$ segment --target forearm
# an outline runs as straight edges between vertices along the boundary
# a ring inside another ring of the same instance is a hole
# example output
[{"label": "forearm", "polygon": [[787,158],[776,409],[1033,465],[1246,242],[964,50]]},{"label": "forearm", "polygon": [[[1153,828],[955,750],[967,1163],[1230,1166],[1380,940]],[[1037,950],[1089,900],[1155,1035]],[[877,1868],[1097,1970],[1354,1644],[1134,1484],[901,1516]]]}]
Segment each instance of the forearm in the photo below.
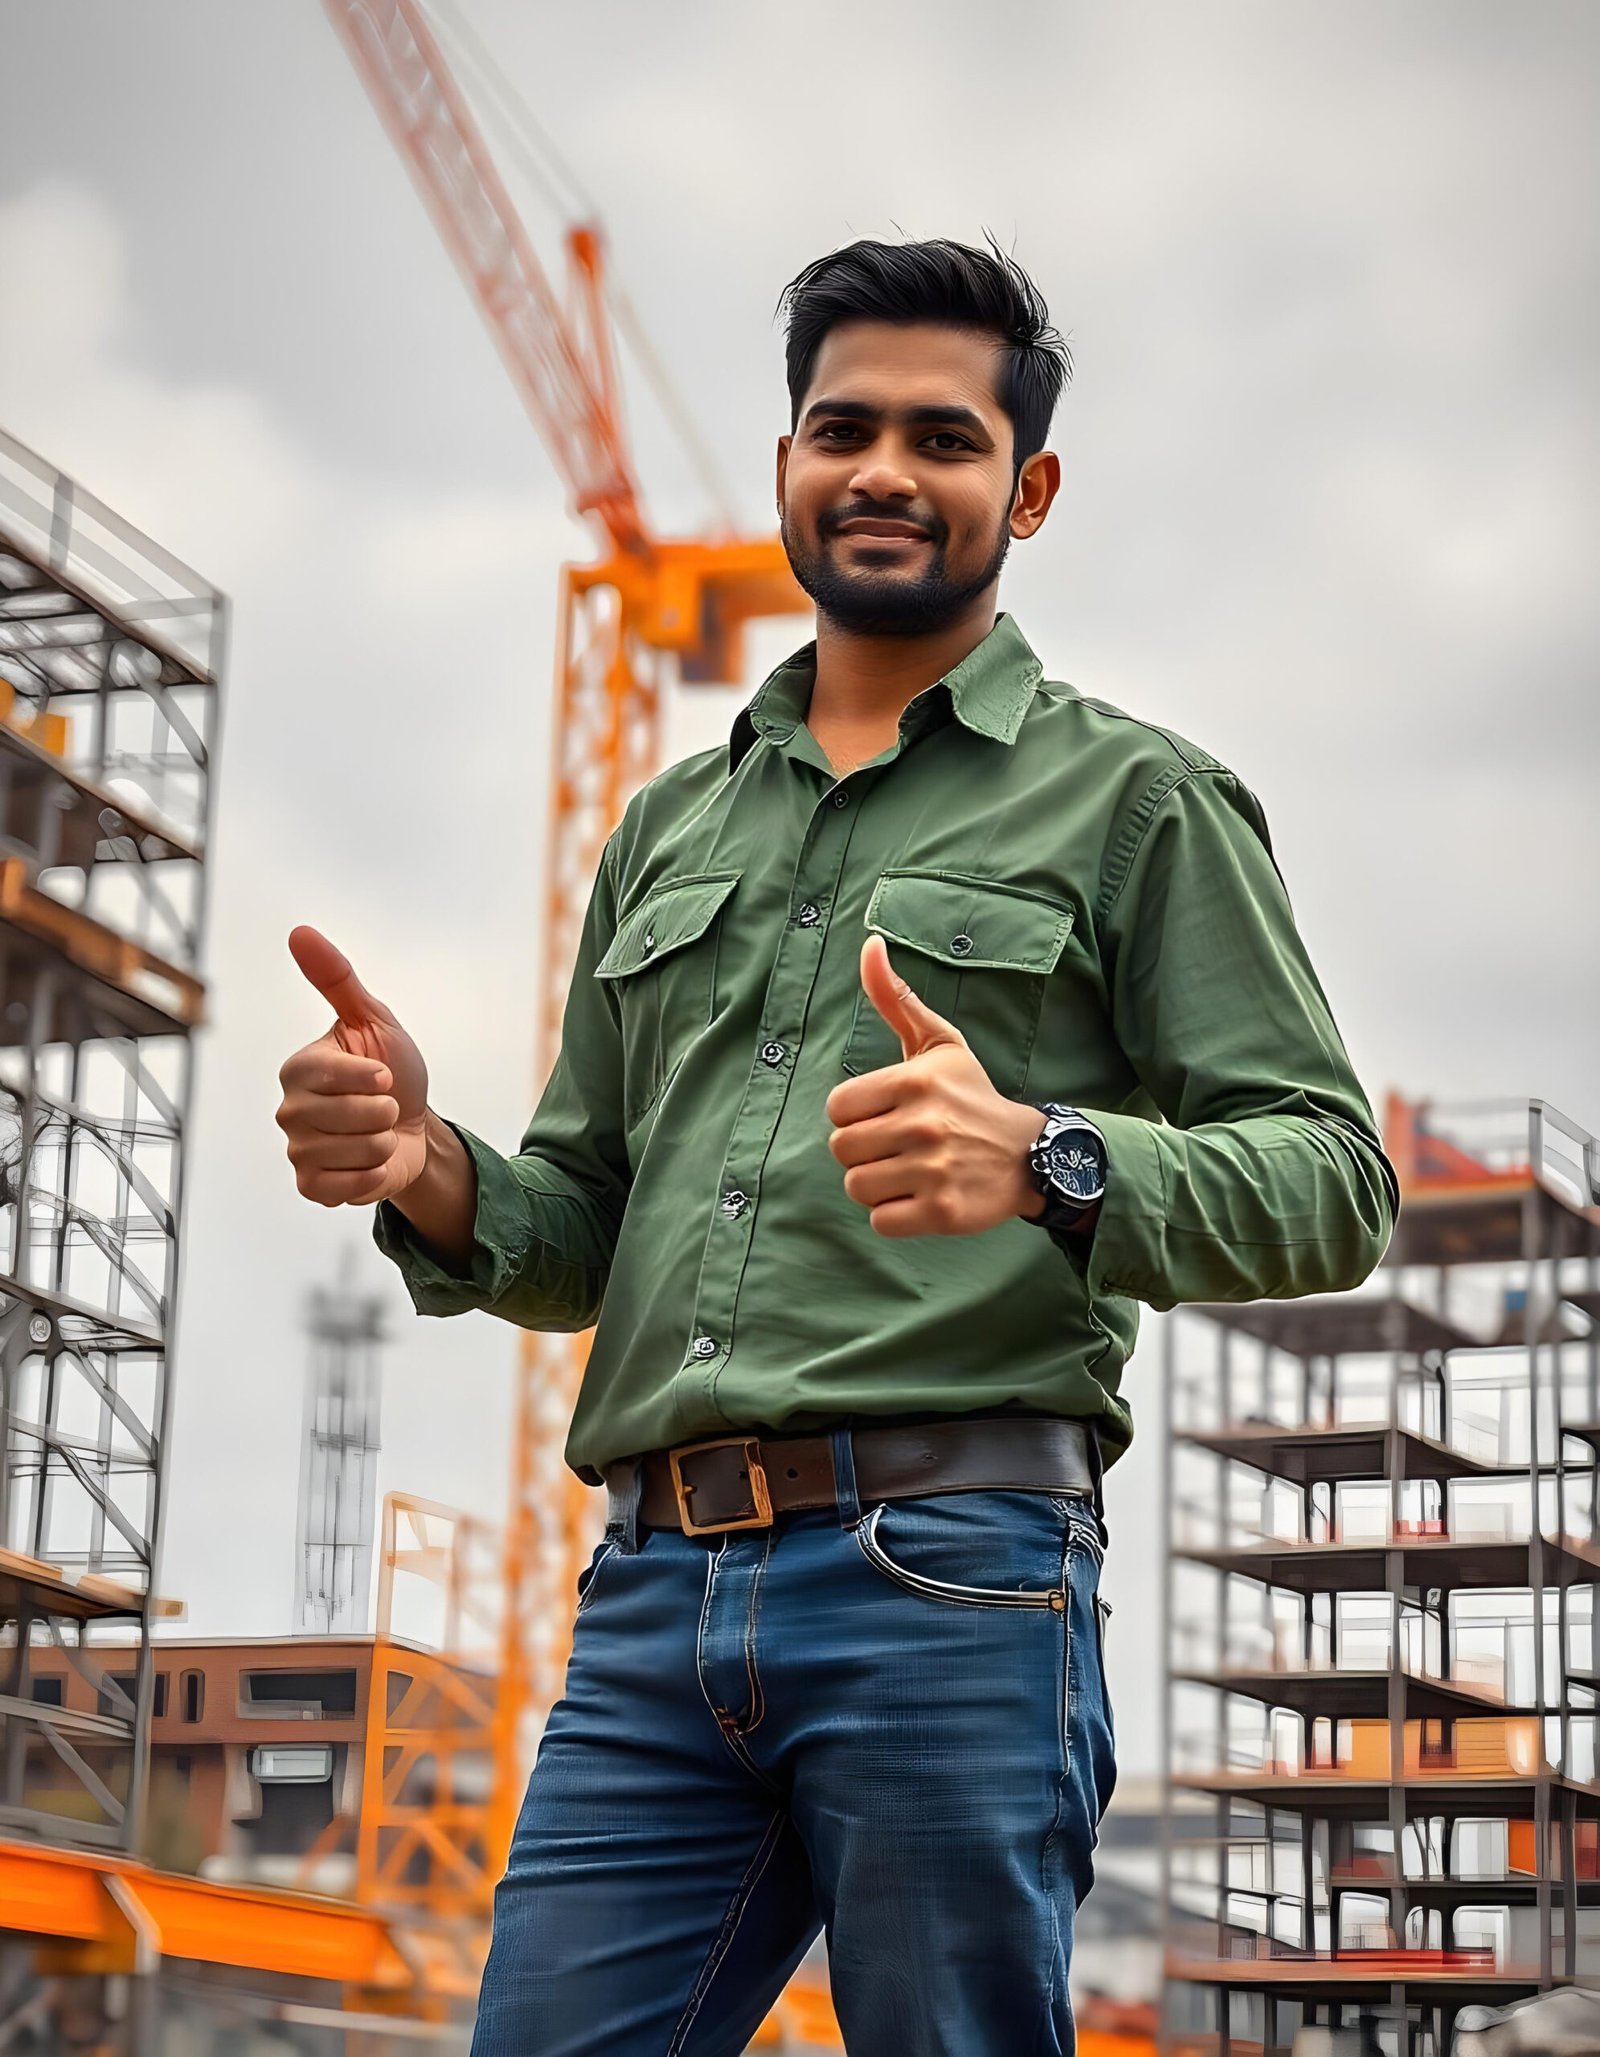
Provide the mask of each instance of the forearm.
[{"label": "forearm", "polygon": [[1359,1128],[1334,1112],[1268,1112],[1185,1130],[1124,1114],[1092,1115],[1106,1133],[1110,1166],[1105,1197],[1087,1257],[1094,1283],[1162,1308],[1189,1301],[1240,1301],[1346,1290],[1362,1283],[1381,1259],[1392,1231],[1395,1210],[1392,1175],[1382,1154]]},{"label": "forearm", "polygon": [[411,1225],[425,1251],[443,1270],[464,1272],[473,1252],[478,1192],[477,1172],[471,1156],[453,1129],[430,1108],[426,1112],[426,1157],[421,1174],[395,1198],[393,1204]]},{"label": "forearm", "polygon": [[400,1196],[377,1207],[373,1235],[378,1248],[398,1266],[418,1313],[438,1317],[479,1309],[530,1329],[572,1331],[590,1327],[598,1315],[627,1203],[631,1174],[621,1122],[622,1054],[617,1022],[593,972],[615,927],[612,884],[604,853],[580,937],[555,1065],[514,1156],[428,1110],[425,1169]]},{"label": "forearm", "polygon": [[1296,927],[1257,801],[1233,776],[1214,766],[1157,791],[1142,839],[1110,881],[1102,934],[1117,1036],[1143,1091],[1100,1118],[1108,1143],[1107,1187],[1089,1271],[1094,1283],[1164,1309],[1183,1301],[1241,1301],[1347,1290],[1367,1278],[1387,1247],[1399,1192],[1366,1100]]},{"label": "forearm", "polygon": [[[525,1138],[523,1150],[510,1158],[460,1126],[437,1118],[442,1132],[438,1183],[422,1194],[416,1214],[402,1209],[422,1180],[376,1210],[373,1240],[400,1271],[418,1313],[437,1317],[481,1310],[529,1329],[564,1331],[587,1328],[597,1319],[626,1200],[586,1183],[562,1157],[553,1140],[547,1157]],[[462,1196],[471,1190],[470,1212]]]}]

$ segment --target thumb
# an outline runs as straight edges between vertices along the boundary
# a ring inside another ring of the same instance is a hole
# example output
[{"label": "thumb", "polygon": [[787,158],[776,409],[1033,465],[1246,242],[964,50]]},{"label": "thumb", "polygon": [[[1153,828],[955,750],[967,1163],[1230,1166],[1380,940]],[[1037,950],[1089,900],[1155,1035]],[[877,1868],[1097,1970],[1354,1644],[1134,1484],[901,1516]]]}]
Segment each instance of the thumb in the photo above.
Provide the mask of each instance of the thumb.
[{"label": "thumb", "polygon": [[875,1009],[901,1040],[905,1060],[940,1044],[967,1047],[959,1030],[929,1007],[893,969],[884,937],[872,932],[863,945],[860,967],[862,987]]},{"label": "thumb", "polygon": [[341,1023],[358,1028],[375,1023],[399,1026],[390,1010],[368,993],[357,977],[348,959],[326,938],[309,925],[300,925],[290,932],[289,949],[304,976],[334,1008]]}]

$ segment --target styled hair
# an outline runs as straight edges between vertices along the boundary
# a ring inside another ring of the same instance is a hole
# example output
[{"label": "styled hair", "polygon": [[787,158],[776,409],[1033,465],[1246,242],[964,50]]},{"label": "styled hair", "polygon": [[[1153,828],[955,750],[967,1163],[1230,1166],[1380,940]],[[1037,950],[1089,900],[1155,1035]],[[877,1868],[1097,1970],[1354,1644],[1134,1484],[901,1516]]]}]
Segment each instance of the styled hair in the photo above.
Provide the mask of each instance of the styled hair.
[{"label": "styled hair", "polygon": [[836,324],[863,319],[899,324],[932,323],[995,336],[1005,345],[997,398],[1013,424],[1015,472],[1046,443],[1055,406],[1072,370],[1071,349],[1050,321],[1044,297],[1025,270],[985,231],[986,250],[943,238],[892,244],[863,239],[812,261],[782,290],[777,310],[785,316],[787,380],[794,428],[825,336]]}]

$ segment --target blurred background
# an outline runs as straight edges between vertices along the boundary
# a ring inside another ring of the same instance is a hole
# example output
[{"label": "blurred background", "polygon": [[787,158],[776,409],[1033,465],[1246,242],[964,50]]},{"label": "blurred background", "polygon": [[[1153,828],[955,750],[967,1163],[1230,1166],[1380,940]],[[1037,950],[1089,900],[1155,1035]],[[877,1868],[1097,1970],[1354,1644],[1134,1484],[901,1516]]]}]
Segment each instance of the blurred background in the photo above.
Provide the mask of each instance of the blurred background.
[{"label": "blurred background", "polygon": [[[1009,560],[1002,591],[1052,675],[1195,738],[1260,795],[1309,948],[1368,1092],[1454,1100],[1537,1095],[1600,1127],[1595,929],[1597,428],[1600,21],[1583,0],[1055,5],[788,8],[442,1],[434,10],[515,204],[553,275],[572,220],[603,220],[609,271],[720,477],[724,506],[747,533],[767,533],[775,437],[788,426],[777,293],[809,258],[860,235],[998,235],[1040,283],[1076,363],[1054,427],[1065,483],[1046,530]],[[272,1118],[283,1057],[327,1026],[284,943],[298,921],[333,936],[426,1051],[435,1105],[509,1150],[530,1111],[541,960],[558,567],[596,553],[322,7],[2,0],[0,38],[10,89],[0,137],[0,425],[223,589],[233,609],[210,860],[207,1025],[199,1035],[162,1570],[190,1637],[283,1636],[294,1622],[308,1295],[338,1274],[388,1310],[377,1494],[400,1487],[498,1518],[505,1501],[516,1339],[488,1318],[419,1323],[357,1218],[300,1201]],[[1110,1482],[1109,1657],[1124,1777],[1134,1786],[1160,1769],[1159,1330],[1152,1316],[1125,1386],[1142,1433]],[[623,352],[627,423],[653,522],[673,536],[704,529],[714,501],[634,349]],[[811,633],[800,615],[758,627],[738,685],[676,687],[664,707],[667,758],[718,741],[767,668]]]}]

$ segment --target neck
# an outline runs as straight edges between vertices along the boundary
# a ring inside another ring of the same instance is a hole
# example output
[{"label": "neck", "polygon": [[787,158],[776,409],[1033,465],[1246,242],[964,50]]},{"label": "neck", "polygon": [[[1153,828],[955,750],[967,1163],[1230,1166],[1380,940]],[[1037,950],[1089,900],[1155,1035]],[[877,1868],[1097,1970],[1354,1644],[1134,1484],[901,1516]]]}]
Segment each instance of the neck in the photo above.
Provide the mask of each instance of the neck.
[{"label": "neck", "polygon": [[997,613],[995,588],[991,586],[954,622],[929,635],[912,637],[861,634],[842,628],[824,616],[818,616],[816,675],[806,723],[862,726],[895,722],[910,700],[961,662],[991,632]]}]

